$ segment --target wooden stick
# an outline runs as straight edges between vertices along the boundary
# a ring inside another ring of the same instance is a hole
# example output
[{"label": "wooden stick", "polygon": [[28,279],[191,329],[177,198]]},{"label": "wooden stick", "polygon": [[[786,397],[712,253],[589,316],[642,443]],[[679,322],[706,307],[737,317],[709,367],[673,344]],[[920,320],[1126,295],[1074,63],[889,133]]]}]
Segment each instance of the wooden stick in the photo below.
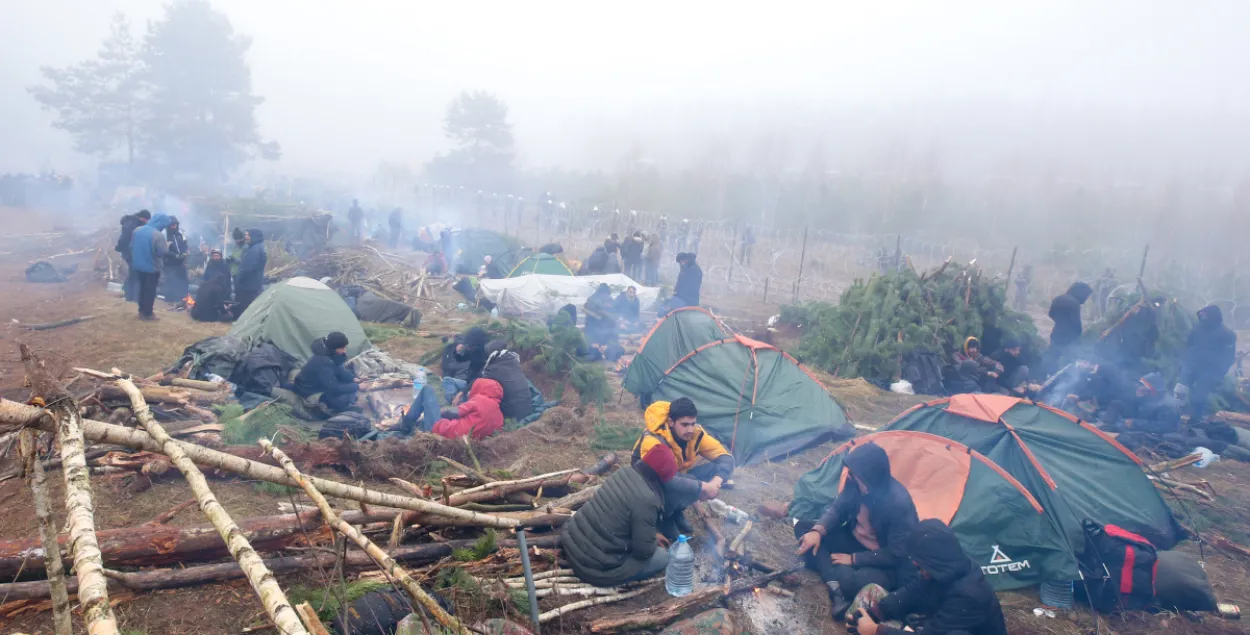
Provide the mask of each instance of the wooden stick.
[{"label": "wooden stick", "polygon": [[258,442],[264,450],[281,464],[288,476],[298,484],[321,511],[325,523],[352,541],[372,557],[391,581],[399,584],[444,627],[462,635],[469,635],[469,631],[454,617],[450,615],[431,597],[422,588],[398,563],[364,535],[354,526],[339,519],[325,498],[304,476],[296,467],[289,457],[266,439],[262,439]]},{"label": "wooden stick", "polygon": [[33,331],[41,331],[54,329],[65,326],[76,324],[93,319],[96,316],[88,315],[53,322],[37,324],[32,324],[26,325],[27,329]]},{"label": "wooden stick", "polygon": [[[374,505],[420,512],[452,519],[463,525],[509,528],[520,526],[520,520],[445,506],[435,502],[381,492],[317,477],[309,477],[314,486],[327,495]],[[299,487],[280,468],[187,442],[175,440],[176,444],[197,464],[233,473],[248,478],[294,487]],[[82,420],[82,434],[96,442],[114,444],[161,453],[161,446],[143,431],[92,420]],[[39,410],[23,406],[27,410],[7,408],[7,404],[0,400],[0,424],[18,424],[28,423],[29,410]],[[40,419],[34,424],[44,431],[56,429],[55,421]],[[14,413],[13,417],[5,416],[6,411]]]},{"label": "wooden stick", "polygon": [[800,569],[797,567],[754,578],[746,578],[736,581],[728,589],[720,586],[712,586],[685,596],[672,599],[620,617],[607,617],[596,620],[591,624],[591,631],[595,633],[615,633],[623,631],[660,627],[678,618],[688,610],[736,593],[766,585],[774,579]]},{"label": "wooden stick", "polygon": [[1149,473],[1162,473],[1188,466],[1200,461],[1202,457],[1198,454],[1191,454],[1181,458],[1162,462],[1148,467]]},{"label": "wooden stick", "polygon": [[1162,491],[1168,491],[1169,489],[1185,491],[1196,495],[1207,500],[1214,500],[1214,496],[1210,493],[1195,486],[1190,484],[1170,479],[1166,479],[1161,477],[1152,477],[1155,483],[1156,488]]},{"label": "wooden stick", "polygon": [[181,512],[192,505],[197,503],[197,499],[193,498],[182,502],[170,509],[155,517],[145,525],[163,525],[169,522]]},{"label": "wooden stick", "polygon": [[742,549],[746,537],[753,527],[753,521],[747,520],[743,528],[737,536],[733,540],[730,545],[730,552],[735,554],[742,553]]},{"label": "wooden stick", "polygon": [[545,623],[568,613],[585,608],[598,605],[617,602],[639,596],[658,586],[657,582],[631,592],[605,596],[574,602],[540,614],[539,619],[540,624]]},{"label": "wooden stick", "polygon": [[233,519],[219,503],[209,487],[204,476],[187,455],[156,421],[137,386],[128,379],[118,379],[117,384],[129,396],[135,416],[185,477],[201,509],[213,524],[259,597],[272,623],[283,633],[289,635],[306,635],[307,631],[276,580]]},{"label": "wooden stick", "polygon": [[85,441],[77,403],[56,381],[24,343],[19,346],[22,361],[36,393],[43,398],[61,445],[66,496],[67,523],[78,583],[78,594],[88,635],[119,635],[119,628],[108,597],[107,580],[103,574],[103,561],[95,532],[93,495],[84,453]]},{"label": "wooden stick", "polygon": [[550,509],[567,509],[574,510],[588,502],[595,494],[600,486],[598,485],[593,485],[580,490],[545,504],[541,506]]},{"label": "wooden stick", "polygon": [[331,635],[319,618],[316,612],[307,601],[296,606],[295,609],[307,627],[311,635]]},{"label": "wooden stick", "polygon": [[46,475],[37,451],[38,433],[28,429],[22,432],[22,447],[26,454],[30,475],[30,485],[42,543],[45,566],[50,587],[52,602],[54,632],[58,635],[72,635],[72,617],[61,554],[57,536],[57,530],[53,526],[51,507],[46,491]]},{"label": "wooden stick", "polygon": [[467,476],[476,480],[481,484],[488,483],[491,479],[479,471],[458,462],[445,456],[439,456],[438,458],[454,468],[461,471]]}]

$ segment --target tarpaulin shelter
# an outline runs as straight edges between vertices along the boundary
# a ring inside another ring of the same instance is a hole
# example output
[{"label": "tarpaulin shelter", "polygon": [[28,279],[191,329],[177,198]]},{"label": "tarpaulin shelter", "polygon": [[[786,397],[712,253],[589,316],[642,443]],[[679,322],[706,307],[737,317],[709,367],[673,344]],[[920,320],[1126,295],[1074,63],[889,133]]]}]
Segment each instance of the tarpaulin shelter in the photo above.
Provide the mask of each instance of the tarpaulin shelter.
[{"label": "tarpaulin shelter", "polygon": [[659,288],[642,286],[624,274],[610,274],[591,276],[530,274],[511,278],[478,280],[478,296],[494,303],[502,314],[520,316],[546,316],[554,313],[566,304],[574,304],[581,312],[586,301],[601,284],[608,284],[615,296],[629,286],[636,288],[640,306],[645,309],[655,305],[659,295]]},{"label": "tarpaulin shelter", "polygon": [[[646,405],[656,400],[671,401],[682,396],[693,399],[699,411],[699,423],[732,451],[739,464],[747,464],[793,452],[830,439],[847,439],[855,434],[839,404],[793,357],[766,343],[734,334],[685,349],[687,344],[714,333],[719,323],[696,325],[694,312],[678,313],[683,316],[672,327],[654,330],[629,366],[633,379],[625,385]],[[678,326],[690,321],[691,327]],[[652,370],[664,368],[658,375]]]},{"label": "tarpaulin shelter", "polygon": [[528,255],[527,249],[523,247],[518,239],[491,230],[470,228],[451,232],[453,254],[445,254],[454,264],[456,274],[476,274],[484,262],[485,256],[490,255],[493,263],[497,265],[501,271],[511,271],[521,259]]},{"label": "tarpaulin shelter", "polygon": [[550,254],[542,253],[537,253],[529,256],[523,260],[508,273],[507,277],[512,278],[530,274],[574,276],[574,272],[560,259]]},{"label": "tarpaulin shelter", "polygon": [[815,521],[847,483],[843,460],[856,447],[872,441],[889,455],[892,475],[910,491],[920,519],[939,519],[951,526],[971,560],[978,565],[997,591],[1035,585],[1046,580],[1076,579],[1079,574],[1076,558],[1059,526],[1027,488],[996,463],[980,453],[954,441],[927,433],[901,430],[879,432],[851,440],[835,449],[818,467],[798,480],[789,513],[796,518]]},{"label": "tarpaulin shelter", "polygon": [[349,341],[347,356],[351,358],[372,346],[352,310],[337,293],[321,282],[306,277],[296,277],[268,286],[235,323],[227,335],[239,339],[249,348],[262,341],[272,342],[285,352],[301,360],[306,360],[312,355],[311,342],[335,331],[344,333]]}]

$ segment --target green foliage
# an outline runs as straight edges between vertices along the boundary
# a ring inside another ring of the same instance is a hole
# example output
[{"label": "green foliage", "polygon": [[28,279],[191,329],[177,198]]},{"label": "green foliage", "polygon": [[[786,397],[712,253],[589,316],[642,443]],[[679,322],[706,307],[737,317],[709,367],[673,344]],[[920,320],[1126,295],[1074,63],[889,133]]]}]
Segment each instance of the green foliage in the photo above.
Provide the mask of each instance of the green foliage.
[{"label": "green foliage", "polygon": [[525,589],[513,589],[508,591],[508,598],[513,609],[522,615],[529,615],[529,603],[528,594]]},{"label": "green foliage", "polygon": [[439,590],[450,589],[455,589],[465,593],[475,594],[480,592],[480,587],[470,574],[461,567],[443,567],[439,572],[435,581],[435,589]]},{"label": "green foliage", "polygon": [[601,416],[600,421],[594,426],[591,448],[596,451],[620,451],[632,449],[639,436],[640,430],[636,427],[610,424]]},{"label": "green foliage", "polygon": [[[1154,294],[1154,300],[1145,310],[1154,312],[1159,335],[1152,354],[1142,360],[1147,370],[1161,373],[1169,385],[1177,380],[1182,359],[1186,349],[1188,337],[1196,322],[1196,315],[1177,301],[1162,294]],[[1122,342],[1131,341],[1135,332],[1142,328],[1138,320],[1131,318],[1119,323],[1128,311],[1135,311],[1141,297],[1140,293],[1133,293],[1117,306],[1110,307],[1106,316],[1101,320],[1087,327],[1083,334],[1083,340],[1088,343],[1099,342],[1104,332],[1119,324],[1101,344],[1105,352],[1112,354]]]},{"label": "green foliage", "polygon": [[484,559],[496,551],[497,547],[497,536],[494,530],[488,529],[483,536],[476,541],[471,547],[457,549],[453,551],[453,559],[460,562],[472,562]]},{"label": "green foliage", "polygon": [[253,484],[253,489],[259,493],[275,496],[280,496],[284,497],[302,491],[297,488],[292,487],[275,483],[261,481]]},{"label": "green foliage", "polygon": [[573,364],[572,368],[569,374],[569,382],[577,393],[583,408],[593,404],[601,410],[610,395],[610,391],[606,374],[603,366],[598,364],[577,362]]},{"label": "green foliage", "polygon": [[330,623],[344,605],[348,605],[363,596],[373,591],[390,587],[386,582],[359,580],[347,583],[341,587],[314,587],[301,584],[290,588],[286,594],[292,607],[308,601],[323,622]]},{"label": "green foliage", "polygon": [[238,404],[232,404],[216,407],[219,414],[219,421],[224,427],[221,436],[222,441],[231,445],[254,445],[260,438],[272,438],[280,426],[295,430],[301,430],[298,421],[291,416],[291,409],[288,405],[274,402],[259,408],[244,417],[243,408]]},{"label": "green foliage", "polygon": [[1005,336],[1013,336],[1035,347],[1041,343],[1030,317],[1006,309],[1004,284],[984,278],[980,270],[950,264],[922,275],[909,268],[857,281],[843,293],[837,306],[816,302],[783,308],[783,313],[790,321],[804,324],[804,334],[796,353],[804,361],[839,376],[884,380],[898,377],[903,357],[914,352],[936,352],[947,355],[959,349],[967,336],[981,337],[987,328],[997,328]]},{"label": "green foliage", "polygon": [[[361,324],[365,334],[372,343],[376,345],[398,337],[407,337],[411,336],[415,333],[409,329],[383,324],[362,322]],[[441,349],[438,351],[441,356]]]}]

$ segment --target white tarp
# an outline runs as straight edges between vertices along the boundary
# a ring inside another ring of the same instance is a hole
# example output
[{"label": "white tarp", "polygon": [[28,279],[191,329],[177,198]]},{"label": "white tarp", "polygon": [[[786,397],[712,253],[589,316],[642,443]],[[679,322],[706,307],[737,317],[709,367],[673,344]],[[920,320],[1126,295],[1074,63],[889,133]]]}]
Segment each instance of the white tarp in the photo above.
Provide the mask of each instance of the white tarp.
[{"label": "white tarp", "polygon": [[636,286],[641,309],[646,310],[654,307],[660,291],[659,287],[644,287],[623,274],[611,274],[587,276],[575,276],[531,274],[512,278],[479,280],[478,295],[498,305],[499,313],[522,316],[548,316],[566,304],[574,304],[581,312],[586,301],[602,283],[607,283],[615,296],[629,286]]}]

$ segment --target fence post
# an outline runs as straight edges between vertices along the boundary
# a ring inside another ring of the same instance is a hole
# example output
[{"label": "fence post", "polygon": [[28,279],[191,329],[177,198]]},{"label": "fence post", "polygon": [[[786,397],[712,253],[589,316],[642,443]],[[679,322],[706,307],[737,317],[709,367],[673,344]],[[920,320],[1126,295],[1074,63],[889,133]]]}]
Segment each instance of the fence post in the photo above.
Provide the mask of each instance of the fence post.
[{"label": "fence post", "polygon": [[765,280],[763,302],[765,304],[767,304],[768,300],[770,277],[766,276]]},{"label": "fence post", "polygon": [[806,248],[808,236],[808,227],[805,226],[803,237],[799,270],[793,288],[793,302],[798,303],[799,292],[805,261]]},{"label": "fence post", "polygon": [[734,224],[733,239],[732,237],[729,253],[729,266],[727,272],[727,283],[732,282],[732,276],[735,258],[734,257],[734,252],[737,244],[738,228],[737,220]]}]

